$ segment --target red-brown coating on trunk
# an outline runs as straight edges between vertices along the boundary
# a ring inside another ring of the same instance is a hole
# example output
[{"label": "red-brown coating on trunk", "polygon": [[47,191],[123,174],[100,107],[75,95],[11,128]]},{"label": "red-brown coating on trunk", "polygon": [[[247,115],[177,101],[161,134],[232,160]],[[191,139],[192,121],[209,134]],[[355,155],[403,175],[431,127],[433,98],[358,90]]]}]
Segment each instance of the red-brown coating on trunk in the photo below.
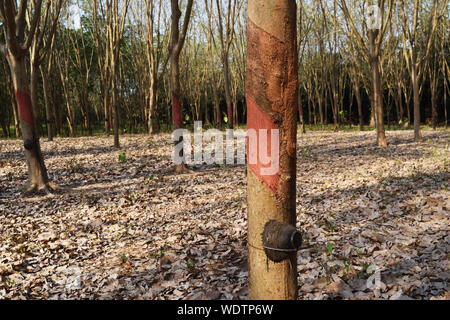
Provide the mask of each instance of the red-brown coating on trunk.
[{"label": "red-brown coating on trunk", "polygon": [[[280,161],[279,186],[275,194],[279,206],[287,210],[295,209],[295,195],[290,190],[295,189],[297,116],[298,96],[298,74],[297,70],[298,61],[296,31],[296,16],[295,1],[290,2],[293,8],[289,12],[290,16],[286,16],[284,20],[278,22],[284,26],[284,42],[259,27],[249,19],[248,23],[247,70],[247,95],[252,97],[262,114],[266,114],[272,120],[273,124],[280,128]],[[252,117],[261,115],[248,113],[248,122],[258,123],[258,119],[253,121]]]},{"label": "red-brown coating on trunk", "polygon": [[30,124],[33,124],[33,119],[31,103],[31,99],[29,94],[25,92],[19,91],[21,90],[16,90],[15,92],[17,105],[20,119]]},{"label": "red-brown coating on trunk", "polygon": [[173,120],[176,127],[177,128],[182,128],[183,125],[182,120],[182,115],[180,102],[178,96],[174,93],[172,93],[172,108]]},{"label": "red-brown coating on trunk", "polygon": [[234,124],[232,122],[233,120],[232,107],[231,105],[227,105],[227,111],[228,123],[230,127]]},{"label": "red-brown coating on trunk", "polygon": [[[259,180],[274,194],[279,189],[280,181],[280,169],[275,175],[261,175],[261,169],[263,168],[270,167],[271,164],[266,165],[262,164],[259,158],[260,147],[259,140],[259,136],[260,134],[259,129],[267,129],[267,147],[268,149],[266,154],[270,157],[271,153],[271,129],[278,129],[278,127],[268,115],[262,112],[251,95],[247,95],[247,111],[249,115],[247,123],[247,130],[253,129],[256,130],[257,143],[256,154],[257,164],[251,164],[248,160],[248,166]],[[247,155],[249,155],[249,141],[247,141]]]}]

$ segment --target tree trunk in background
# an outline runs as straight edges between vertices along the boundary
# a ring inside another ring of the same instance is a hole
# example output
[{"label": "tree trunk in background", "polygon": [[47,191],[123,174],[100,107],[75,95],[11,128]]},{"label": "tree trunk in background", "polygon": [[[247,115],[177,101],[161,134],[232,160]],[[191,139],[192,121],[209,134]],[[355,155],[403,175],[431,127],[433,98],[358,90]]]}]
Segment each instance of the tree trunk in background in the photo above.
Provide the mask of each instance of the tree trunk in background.
[{"label": "tree trunk in background", "polygon": [[12,82],[9,85],[10,97],[11,101],[11,105],[13,113],[15,130],[15,134],[16,138],[20,138],[21,137],[20,126],[20,122],[17,110],[17,102],[15,97],[14,88]]},{"label": "tree trunk in background", "polygon": [[48,141],[53,141],[53,129],[52,127],[53,125],[49,99],[48,94],[48,82],[47,73],[43,70],[43,66],[41,66],[40,70],[41,72],[43,88],[43,92],[45,107],[46,119],[47,129],[47,133]]},{"label": "tree trunk in background", "polygon": [[171,58],[171,72],[172,106],[173,123],[175,131],[177,129],[183,128],[182,111],[180,101],[180,94],[181,90],[180,79],[179,60],[179,56],[174,56],[174,54]]},{"label": "tree trunk in background", "polygon": [[420,90],[418,80],[417,72],[416,63],[415,59],[413,59],[411,65],[411,75],[413,90],[413,103],[414,125],[414,138],[415,142],[422,142],[422,136],[420,128],[420,123],[421,119],[420,114]]},{"label": "tree trunk in background", "polygon": [[448,87],[444,86],[444,112],[445,126],[446,130],[448,127],[448,121],[447,104],[447,88]]},{"label": "tree trunk in background", "polygon": [[229,79],[230,78],[229,73],[229,68],[228,55],[223,57],[223,71],[224,79],[225,95],[227,107],[228,127],[230,129],[234,127],[233,112],[232,101],[231,97]]},{"label": "tree trunk in background", "polygon": [[216,127],[221,127],[221,120],[220,107],[220,103],[218,91],[215,83],[212,85],[213,89],[213,95],[214,113],[214,123]]},{"label": "tree trunk in background", "polygon": [[233,121],[233,127],[239,127],[239,123],[238,106],[237,96],[235,93],[233,96],[233,116],[234,114]]},{"label": "tree trunk in background", "polygon": [[381,76],[380,71],[379,60],[378,56],[373,56],[372,59],[371,70],[372,68],[372,77],[374,97],[374,104],[376,124],[377,136],[377,142],[378,146],[383,147],[387,147],[387,143],[385,133],[383,113],[383,99],[381,83]]},{"label": "tree trunk in background", "polygon": [[301,92],[299,88],[298,90],[298,105],[299,119],[302,133],[306,133],[306,129],[304,121],[304,114],[302,101],[301,96]]},{"label": "tree trunk in background", "polygon": [[360,88],[359,84],[356,82],[354,85],[354,89],[357,102],[358,111],[359,123],[359,130],[362,131],[364,130],[364,123],[362,109],[362,102]]},{"label": "tree trunk in background", "polygon": [[402,89],[403,95],[405,99],[405,108],[407,112],[408,126],[411,124],[411,118],[410,103],[411,97],[410,93],[405,85]]},{"label": "tree trunk in background", "polygon": [[432,95],[431,101],[432,99],[432,126],[435,131],[438,125],[438,105],[437,92],[436,94],[433,90],[432,93],[431,91]]},{"label": "tree trunk in background", "polygon": [[[171,84],[172,110],[172,115],[174,130],[183,128],[181,101],[180,67],[179,66],[179,57],[183,47],[193,6],[193,0],[189,0],[187,6],[182,29],[181,33],[180,35],[179,24],[181,16],[181,12],[179,8],[178,0],[171,0],[171,7],[172,11],[171,20],[171,54],[170,58],[171,68],[170,80]],[[175,172],[181,172],[185,170],[186,166],[183,160],[183,163],[175,166]],[[183,137],[181,136],[179,140],[175,142],[176,145],[183,144]],[[180,156],[184,158],[183,152],[182,150]]]},{"label": "tree trunk in background", "polygon": [[[278,171],[270,175],[263,175],[262,169],[266,167],[258,160],[256,164],[248,163],[247,175],[248,185],[248,238],[249,260],[249,299],[296,299],[298,290],[296,253],[289,253],[289,259],[276,263],[269,260],[262,247],[261,235],[266,224],[270,219],[295,226],[296,222],[296,145],[298,101],[298,58],[296,28],[296,2],[292,0],[248,0],[247,85],[246,89],[248,113],[247,123],[248,129],[255,129],[258,137],[264,133],[259,133],[259,129],[267,129],[268,140],[268,150],[272,144],[269,131],[279,129],[279,148]],[[253,148],[249,145],[249,159]]]},{"label": "tree trunk in background", "polygon": [[435,131],[438,125],[438,94],[437,89],[438,91],[437,85],[435,82],[434,84],[432,80],[430,83],[431,96],[432,110],[432,126]]},{"label": "tree trunk in background", "polygon": [[113,114],[114,112],[113,120],[114,140],[114,145],[115,149],[120,147],[119,134],[119,118],[118,97],[118,93],[117,91],[118,89],[116,81],[116,76],[117,72],[113,77],[112,88],[112,96]]},{"label": "tree trunk in background", "polygon": [[400,86],[396,89],[396,90],[398,105],[398,111],[399,109],[398,116],[398,123],[399,123],[403,124],[404,112],[404,107],[402,101],[402,90]]},{"label": "tree trunk in background", "polygon": [[110,121],[111,117],[109,105],[110,105],[109,92],[109,85],[107,82],[104,89],[103,104],[105,116],[104,127],[106,135],[109,136],[110,134]]},{"label": "tree trunk in background", "polygon": [[323,106],[323,102],[322,97],[320,94],[318,97],[318,104],[320,120],[321,126],[321,130],[324,130],[324,123]]},{"label": "tree trunk in background", "polygon": [[371,75],[373,103],[372,106],[372,112],[375,119],[376,128],[377,136],[377,145],[381,147],[387,147],[387,144],[385,132],[383,112],[383,92],[381,75],[380,56],[380,50],[377,44],[377,37],[382,37],[379,30],[370,30],[369,33],[369,52],[368,52],[370,60]]},{"label": "tree trunk in background", "polygon": [[157,103],[157,88],[158,90],[157,83],[157,73],[156,75],[154,71],[151,72],[150,89],[149,109],[148,114],[148,133],[153,135],[154,131],[154,124],[153,120],[155,115],[155,111]]},{"label": "tree trunk in background", "polygon": [[37,138],[38,137],[40,137],[41,133],[39,112],[38,105],[38,68],[32,64],[31,63],[30,72],[30,77],[31,99],[33,115],[35,130]]}]

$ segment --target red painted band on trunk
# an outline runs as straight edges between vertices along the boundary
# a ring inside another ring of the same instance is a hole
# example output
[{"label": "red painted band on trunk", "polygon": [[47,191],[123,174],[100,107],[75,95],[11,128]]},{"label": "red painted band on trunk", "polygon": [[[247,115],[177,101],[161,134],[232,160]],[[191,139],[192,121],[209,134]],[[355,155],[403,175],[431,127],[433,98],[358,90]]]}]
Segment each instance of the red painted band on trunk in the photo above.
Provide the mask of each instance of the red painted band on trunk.
[{"label": "red painted band on trunk", "polygon": [[182,121],[182,115],[180,102],[178,97],[174,94],[172,94],[172,109],[173,121],[175,125],[179,128],[181,128],[183,124]]},{"label": "red painted band on trunk", "polygon": [[280,170],[278,167],[278,172],[273,175],[261,175],[261,168],[270,168],[271,163],[266,165],[262,164],[259,156],[260,152],[259,135],[260,137],[260,129],[267,129],[267,154],[270,158],[271,152],[271,129],[278,129],[278,126],[273,121],[269,115],[264,113],[251,96],[247,93],[247,130],[253,129],[256,131],[257,143],[256,154],[257,164],[250,164],[249,159],[249,145],[250,141],[247,137],[247,160],[248,166],[259,180],[274,194],[279,190],[280,184]]},{"label": "red painted band on trunk", "polygon": [[17,105],[18,107],[19,118],[23,121],[24,121],[30,124],[33,124],[33,117],[32,110],[31,99],[29,94],[21,91],[20,90],[16,90],[15,92]]},{"label": "red painted band on trunk", "polygon": [[229,122],[232,117],[232,107],[233,106],[229,105],[227,107],[227,115],[229,120]]}]

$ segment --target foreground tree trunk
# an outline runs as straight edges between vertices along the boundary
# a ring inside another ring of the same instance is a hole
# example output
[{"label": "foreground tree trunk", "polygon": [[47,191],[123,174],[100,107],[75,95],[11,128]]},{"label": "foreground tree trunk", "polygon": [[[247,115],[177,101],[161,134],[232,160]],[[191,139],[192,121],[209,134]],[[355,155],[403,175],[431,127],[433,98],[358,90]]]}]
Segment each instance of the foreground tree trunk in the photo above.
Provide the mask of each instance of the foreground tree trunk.
[{"label": "foreground tree trunk", "polygon": [[[289,252],[286,260],[275,262],[269,259],[264,250],[261,234],[269,221],[274,220],[294,227],[296,223],[296,144],[298,100],[298,58],[296,28],[296,2],[292,0],[248,0],[247,94],[247,103],[248,111],[247,126],[249,133],[256,129],[256,137],[268,140],[267,149],[272,150],[272,162],[268,165],[276,169],[269,172],[264,172],[268,167],[261,162],[256,150],[262,147],[261,140],[249,138],[247,180],[248,178],[248,238],[249,260],[249,299],[297,299],[297,261],[295,252]],[[279,142],[271,137],[279,130]],[[273,152],[278,148],[279,152],[278,157]],[[257,163],[252,163],[252,157]],[[259,131],[264,128],[268,131]],[[255,148],[256,143],[259,148]]]},{"label": "foreground tree trunk", "polygon": [[[6,58],[10,67],[12,81],[16,99],[24,144],[26,158],[28,167],[29,183],[25,191],[27,192],[42,191],[50,192],[52,188],[50,185],[40,146],[39,137],[39,130],[36,124],[37,106],[33,109],[32,100],[30,94],[30,78],[28,77],[26,65],[26,55],[32,44],[41,41],[44,33],[48,15],[51,7],[51,2],[46,0],[46,11],[43,30],[38,28],[41,16],[42,0],[33,1],[31,5],[33,14],[27,18],[28,0],[21,0],[19,6],[16,6],[13,1],[0,1],[0,17],[5,33],[6,44],[0,44],[0,51]],[[34,88],[33,93],[37,96],[37,68],[32,68],[32,80],[31,84]],[[59,12],[54,17],[55,23],[50,33],[54,33],[54,27],[58,18]],[[25,34],[27,20],[29,23],[28,34]],[[32,51],[37,54],[35,45]],[[59,2],[57,11],[61,8]],[[33,60],[36,56],[34,55],[30,58]],[[35,67],[36,63],[31,66]]]},{"label": "foreground tree trunk", "polygon": [[33,115],[30,92],[28,84],[29,82],[26,70],[26,61],[25,56],[17,57],[9,55],[8,60],[10,66],[15,92],[23,138],[25,150],[25,154],[28,166],[29,184],[26,189],[26,192],[41,191],[50,191],[49,181],[40,146],[39,137],[35,125],[35,120]]}]

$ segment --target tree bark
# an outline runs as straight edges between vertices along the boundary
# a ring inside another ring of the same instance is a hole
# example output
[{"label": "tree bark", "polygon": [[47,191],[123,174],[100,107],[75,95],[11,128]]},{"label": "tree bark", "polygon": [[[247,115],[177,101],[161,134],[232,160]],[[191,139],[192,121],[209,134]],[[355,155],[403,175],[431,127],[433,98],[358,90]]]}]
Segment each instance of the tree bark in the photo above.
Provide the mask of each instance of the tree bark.
[{"label": "tree bark", "polygon": [[[258,136],[268,135],[268,150],[272,148],[271,144],[277,142],[270,139],[272,130],[279,130],[279,146],[278,172],[270,175],[264,175],[262,170],[264,166],[258,159],[256,164],[248,163],[247,173],[248,189],[248,238],[249,260],[249,299],[296,299],[298,290],[297,281],[297,261],[295,252],[289,254],[289,259],[277,263],[269,260],[262,247],[261,235],[267,222],[273,220],[295,226],[296,222],[296,145],[298,98],[298,58],[296,28],[296,2],[292,0],[248,0],[247,91],[247,105],[248,111],[247,124],[248,130],[255,129]],[[256,149],[249,141],[248,154],[249,160]],[[258,131],[264,128],[268,131]]]},{"label": "tree bark", "polygon": [[362,109],[362,101],[361,97],[360,86],[358,82],[355,82],[354,87],[355,94],[357,102],[358,113],[359,121],[359,130],[362,131],[364,130],[364,123]]},{"label": "tree bark", "polygon": [[411,75],[413,90],[413,103],[414,125],[414,140],[417,142],[422,142],[422,136],[420,128],[421,117],[420,114],[420,91],[416,65],[415,59],[414,58],[411,64]]},{"label": "tree bark", "polygon": [[25,149],[25,154],[28,166],[29,184],[26,189],[26,192],[39,191],[50,191],[49,181],[40,146],[39,137],[36,130],[34,118],[26,68],[26,60],[24,55],[17,57],[8,54],[8,61],[10,66],[17,104],[20,122]]},{"label": "tree bark", "polygon": [[[171,73],[170,78],[171,82],[172,110],[172,115],[174,130],[183,128],[181,101],[180,67],[179,66],[179,57],[184,44],[185,39],[192,10],[193,0],[189,0],[185,14],[181,34],[179,28],[179,23],[181,16],[181,12],[179,8],[178,0],[171,0],[172,15],[171,18],[171,54],[170,58],[171,66]],[[183,163],[174,167],[177,172],[181,172],[185,170],[186,166],[183,160]],[[175,142],[176,145],[180,143],[183,144],[183,138],[181,136],[179,141]],[[182,158],[185,155],[181,154]]]},{"label": "tree bark", "polygon": [[53,141],[53,125],[52,116],[48,94],[48,80],[47,73],[44,71],[42,65],[40,69],[41,72],[43,88],[44,101],[45,105],[46,120],[47,130],[47,135],[48,141]]},{"label": "tree bark", "polygon": [[15,131],[15,135],[16,139],[21,137],[20,126],[20,122],[17,110],[17,102],[15,96],[14,90],[14,86],[10,77],[9,75],[8,78],[8,86],[11,103],[11,107],[12,107],[14,121]]},{"label": "tree bark", "polygon": [[380,71],[379,60],[378,56],[372,56],[372,66],[371,64],[372,71],[372,77],[374,97],[374,104],[376,119],[377,141],[378,146],[383,147],[387,147],[387,143],[385,133],[383,113],[383,100],[381,82],[381,76]]}]

